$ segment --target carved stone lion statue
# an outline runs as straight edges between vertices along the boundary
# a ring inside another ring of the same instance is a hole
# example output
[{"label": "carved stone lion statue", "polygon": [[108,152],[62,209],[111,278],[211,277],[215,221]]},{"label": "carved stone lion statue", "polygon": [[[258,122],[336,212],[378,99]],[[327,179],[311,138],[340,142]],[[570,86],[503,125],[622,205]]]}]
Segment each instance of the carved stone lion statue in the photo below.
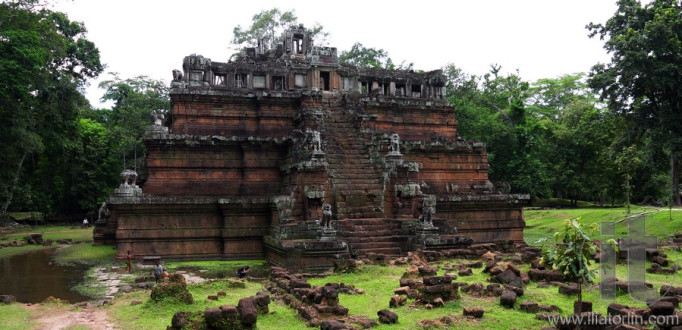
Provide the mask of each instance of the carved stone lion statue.
[{"label": "carved stone lion statue", "polygon": [[420,217],[420,221],[425,225],[433,225],[433,217],[436,212],[436,200],[434,195],[426,195],[422,201],[422,214]]},{"label": "carved stone lion statue", "polygon": [[106,222],[108,219],[110,214],[105,202],[103,202],[100,207],[98,213],[98,222]]},{"label": "carved stone lion statue", "polygon": [[331,224],[332,216],[332,207],[329,203],[324,203],[322,206],[323,212],[322,219],[320,225],[323,228],[332,228]]},{"label": "carved stone lion statue", "polygon": [[163,121],[165,118],[164,111],[162,110],[152,110],[151,115],[152,120],[155,126],[163,126]]},{"label": "carved stone lion statue", "polygon": [[394,153],[400,153],[400,139],[399,135],[394,133],[395,134],[391,134],[390,139],[389,152]]},{"label": "carved stone lion statue", "polygon": [[174,81],[178,82],[182,80],[183,76],[183,72],[179,70],[175,69],[172,71],[173,77],[173,81]]},{"label": "carved stone lion statue", "polygon": [[316,152],[320,152],[321,150],[321,141],[320,132],[316,130],[315,130],[312,132],[313,136],[312,142],[313,146],[313,151]]}]

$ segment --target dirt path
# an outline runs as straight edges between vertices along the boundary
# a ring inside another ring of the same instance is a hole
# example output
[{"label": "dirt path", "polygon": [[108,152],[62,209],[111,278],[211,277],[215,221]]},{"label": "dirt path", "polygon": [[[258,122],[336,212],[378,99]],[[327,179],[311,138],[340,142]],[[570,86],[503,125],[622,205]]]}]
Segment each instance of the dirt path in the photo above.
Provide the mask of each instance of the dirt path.
[{"label": "dirt path", "polygon": [[68,305],[64,306],[44,306],[36,304],[37,305],[26,306],[35,316],[34,321],[39,324],[39,329],[44,330],[59,330],[77,326],[95,330],[112,330],[116,328],[111,321],[105,309],[90,307],[85,307],[81,309],[73,309],[73,306]]}]

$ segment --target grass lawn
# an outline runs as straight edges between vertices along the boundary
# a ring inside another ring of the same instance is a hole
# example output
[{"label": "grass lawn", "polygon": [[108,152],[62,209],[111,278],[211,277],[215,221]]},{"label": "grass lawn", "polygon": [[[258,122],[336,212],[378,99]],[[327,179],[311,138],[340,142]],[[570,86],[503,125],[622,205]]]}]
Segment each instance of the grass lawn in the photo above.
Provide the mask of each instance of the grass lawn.
[{"label": "grass lawn", "polygon": [[[7,234],[0,235],[0,243],[5,243],[15,241],[21,241],[26,236],[33,233],[41,233],[44,239],[49,239],[54,241],[58,239],[71,239],[75,243],[88,242],[92,241],[92,228],[83,228],[71,226],[40,226],[35,228],[23,229],[19,231]],[[26,246],[14,247],[0,248],[0,259],[14,255],[21,254],[51,247],[31,245],[24,245]]]},{"label": "grass lawn", "polygon": [[14,329],[18,330],[29,329],[33,329],[37,327],[37,325],[31,319],[32,316],[30,311],[23,307],[25,306],[18,304],[14,303],[8,305],[0,304],[0,324],[3,329]]},{"label": "grass lawn", "polygon": [[[185,304],[172,299],[167,299],[157,303],[153,302],[149,299],[151,290],[138,291],[119,296],[112,305],[106,307],[115,321],[121,328],[138,329],[164,329],[171,324],[172,316],[178,311],[202,311],[209,307],[218,307],[222,305],[237,305],[239,299],[254,295],[263,289],[262,284],[257,282],[247,282],[246,288],[230,288],[227,280],[220,280],[187,286],[194,299],[194,303],[190,305]],[[306,328],[305,323],[296,317],[296,313],[288,307],[277,302],[272,302],[269,307],[270,311],[269,315],[259,315],[257,325],[259,329],[297,329]],[[214,295],[220,291],[226,291],[227,295],[216,301],[206,301],[207,295]],[[130,304],[137,300],[143,303],[135,305]]]},{"label": "grass lawn", "polygon": [[58,249],[55,253],[55,262],[60,265],[66,266],[75,264],[76,265],[85,265],[92,266],[112,263],[116,255],[116,249],[112,246],[101,245],[97,246],[90,243],[82,243]]},{"label": "grass lawn", "polygon": [[[524,234],[525,242],[533,246],[537,240],[544,237],[551,239],[554,232],[558,231],[563,225],[564,220],[580,217],[584,224],[599,224],[603,222],[616,222],[616,236],[626,236],[628,232],[628,224],[633,220],[626,220],[626,208],[583,208],[577,209],[524,210],[524,216],[526,223]],[[667,240],[669,235],[682,232],[682,211],[663,208],[640,207],[632,206],[631,215],[640,214],[646,216],[646,234],[657,237],[660,242]],[[594,239],[603,240],[613,238],[613,236],[602,236],[598,231]]]}]

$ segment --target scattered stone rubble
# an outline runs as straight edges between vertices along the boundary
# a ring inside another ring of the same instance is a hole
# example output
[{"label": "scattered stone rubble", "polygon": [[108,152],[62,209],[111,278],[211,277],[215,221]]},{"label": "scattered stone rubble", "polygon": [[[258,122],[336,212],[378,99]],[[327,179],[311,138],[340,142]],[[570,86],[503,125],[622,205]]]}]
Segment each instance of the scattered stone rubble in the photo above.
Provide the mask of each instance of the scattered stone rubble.
[{"label": "scattered stone rubble", "polygon": [[292,274],[280,267],[271,267],[271,283],[267,285],[268,291],[277,299],[282,301],[297,312],[311,326],[319,326],[326,329],[345,329],[338,327],[350,323],[358,323],[368,325],[376,325],[377,321],[356,315],[348,315],[348,308],[339,304],[338,292],[346,292],[352,294],[362,294],[362,291],[341,283],[329,283],[323,286],[313,286],[299,276]]},{"label": "scattered stone rubble", "polygon": [[262,292],[257,295],[240,299],[237,306],[229,305],[223,305],[217,308],[213,307],[207,308],[203,311],[192,312],[186,311],[180,311],[175,313],[172,319],[170,329],[251,329],[255,327],[257,323],[258,315],[264,315],[269,313],[270,296]]}]

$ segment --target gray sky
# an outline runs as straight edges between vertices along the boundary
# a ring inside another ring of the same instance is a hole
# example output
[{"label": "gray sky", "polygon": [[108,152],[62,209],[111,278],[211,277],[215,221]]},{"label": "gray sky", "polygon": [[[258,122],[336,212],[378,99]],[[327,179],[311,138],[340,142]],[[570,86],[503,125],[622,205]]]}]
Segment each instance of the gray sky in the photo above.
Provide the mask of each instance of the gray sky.
[{"label": "gray sky", "polygon": [[[122,78],[144,75],[170,82],[172,69],[181,69],[183,56],[196,53],[224,63],[235,49],[229,49],[234,25],[248,26],[253,15],[262,10],[276,7],[282,10],[294,9],[300,21],[309,26],[318,21],[330,34],[329,45],[345,51],[358,41],[369,47],[384,48],[395,62],[414,62],[416,69],[431,70],[452,63],[471,74],[485,74],[492,63],[501,64],[504,73],[518,70],[523,78],[530,81],[586,71],[595,63],[609,61],[601,40],[588,38],[585,25],[591,22],[604,23],[616,11],[615,0],[566,0],[410,1],[220,1],[198,0],[189,1],[125,0],[59,0],[54,9],[67,13],[70,19],[84,22],[88,31],[88,38],[95,43],[109,72],[118,72]],[[104,92],[95,86],[109,75],[103,74],[87,91],[87,97],[95,106]]]}]

